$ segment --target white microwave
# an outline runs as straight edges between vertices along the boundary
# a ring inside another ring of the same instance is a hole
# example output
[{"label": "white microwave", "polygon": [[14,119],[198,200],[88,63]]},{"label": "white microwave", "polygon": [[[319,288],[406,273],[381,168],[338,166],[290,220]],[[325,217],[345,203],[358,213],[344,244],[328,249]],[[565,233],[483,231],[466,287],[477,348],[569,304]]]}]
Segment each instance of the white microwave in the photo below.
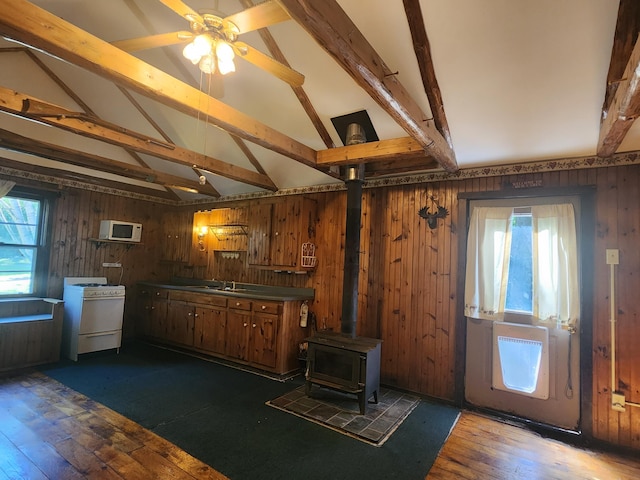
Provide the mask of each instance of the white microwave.
[{"label": "white microwave", "polygon": [[142,224],[113,220],[102,220],[100,224],[99,239],[127,241],[134,242],[140,242],[141,238]]}]

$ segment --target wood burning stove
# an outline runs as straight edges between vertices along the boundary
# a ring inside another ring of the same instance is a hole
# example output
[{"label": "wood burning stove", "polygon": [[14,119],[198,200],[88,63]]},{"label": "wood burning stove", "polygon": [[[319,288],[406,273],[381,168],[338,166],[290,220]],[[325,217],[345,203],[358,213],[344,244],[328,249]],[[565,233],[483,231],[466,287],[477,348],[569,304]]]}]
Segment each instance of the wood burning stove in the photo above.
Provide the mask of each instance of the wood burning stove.
[{"label": "wood burning stove", "polygon": [[373,395],[375,404],[378,400],[380,370],[381,340],[363,337],[352,338],[333,332],[317,332],[314,336],[307,339],[308,343],[306,377],[306,394],[310,397],[312,385],[314,384],[357,395],[361,414],[365,414],[367,401]]}]

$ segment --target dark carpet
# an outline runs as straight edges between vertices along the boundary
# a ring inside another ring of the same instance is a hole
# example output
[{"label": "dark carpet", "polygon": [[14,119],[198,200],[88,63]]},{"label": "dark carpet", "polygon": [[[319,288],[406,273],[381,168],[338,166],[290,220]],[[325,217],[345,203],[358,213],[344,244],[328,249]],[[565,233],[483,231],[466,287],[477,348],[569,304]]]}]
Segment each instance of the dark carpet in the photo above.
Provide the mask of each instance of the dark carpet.
[{"label": "dark carpet", "polygon": [[285,394],[303,383],[301,377],[282,382],[168,350],[138,343],[124,345],[119,355],[111,352],[83,355],[77,363],[67,360],[40,368],[43,373],[120,413],[173,443],[233,480],[252,479],[376,479],[381,478],[424,479],[457,418],[460,410],[422,400],[382,447],[376,447],[268,406],[266,402]]},{"label": "dark carpet", "polygon": [[364,415],[360,414],[359,403],[356,395],[339,392],[314,385],[310,392],[310,396],[306,395],[304,386],[300,386],[288,393],[268,402],[267,405],[277,408],[376,446],[381,446],[407,417],[419,403],[419,398],[413,395],[381,387],[377,403],[369,402]]}]

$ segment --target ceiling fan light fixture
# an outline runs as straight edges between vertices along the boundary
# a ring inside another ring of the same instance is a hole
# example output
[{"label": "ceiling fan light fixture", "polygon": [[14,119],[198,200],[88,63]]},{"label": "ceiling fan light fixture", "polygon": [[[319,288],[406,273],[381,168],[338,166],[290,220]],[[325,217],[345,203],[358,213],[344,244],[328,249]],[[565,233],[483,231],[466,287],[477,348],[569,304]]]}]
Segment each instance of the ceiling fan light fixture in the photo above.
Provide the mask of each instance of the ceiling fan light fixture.
[{"label": "ceiling fan light fixture", "polygon": [[233,49],[227,42],[219,40],[216,44],[216,55],[220,63],[221,62],[229,62],[233,63],[233,60],[235,56]]},{"label": "ceiling fan light fixture", "polygon": [[197,64],[200,60],[201,56],[197,54],[196,48],[194,44],[190,42],[184,47],[183,52],[183,56],[194,64]]},{"label": "ceiling fan light fixture", "polygon": [[210,53],[210,54],[203,56],[199,61],[198,65],[201,71],[207,74],[213,74],[216,69],[216,63],[214,55]]},{"label": "ceiling fan light fixture", "polygon": [[226,60],[218,59],[218,69],[222,75],[225,75],[229,73],[235,72],[235,65],[233,61],[234,60]]},{"label": "ceiling fan light fixture", "polygon": [[213,48],[212,44],[212,40],[210,36],[206,34],[202,34],[195,37],[192,42],[195,48],[195,52],[201,56],[207,55],[211,53]]}]

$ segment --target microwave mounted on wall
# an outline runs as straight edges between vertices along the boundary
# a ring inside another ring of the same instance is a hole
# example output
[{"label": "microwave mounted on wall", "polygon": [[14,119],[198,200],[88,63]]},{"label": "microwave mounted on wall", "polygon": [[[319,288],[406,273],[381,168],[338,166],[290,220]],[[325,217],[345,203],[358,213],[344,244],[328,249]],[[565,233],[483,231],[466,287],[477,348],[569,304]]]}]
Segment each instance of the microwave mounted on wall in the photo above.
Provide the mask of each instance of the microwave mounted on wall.
[{"label": "microwave mounted on wall", "polygon": [[114,240],[134,242],[140,242],[141,238],[142,224],[115,220],[103,220],[100,222],[99,239],[106,240]]}]

